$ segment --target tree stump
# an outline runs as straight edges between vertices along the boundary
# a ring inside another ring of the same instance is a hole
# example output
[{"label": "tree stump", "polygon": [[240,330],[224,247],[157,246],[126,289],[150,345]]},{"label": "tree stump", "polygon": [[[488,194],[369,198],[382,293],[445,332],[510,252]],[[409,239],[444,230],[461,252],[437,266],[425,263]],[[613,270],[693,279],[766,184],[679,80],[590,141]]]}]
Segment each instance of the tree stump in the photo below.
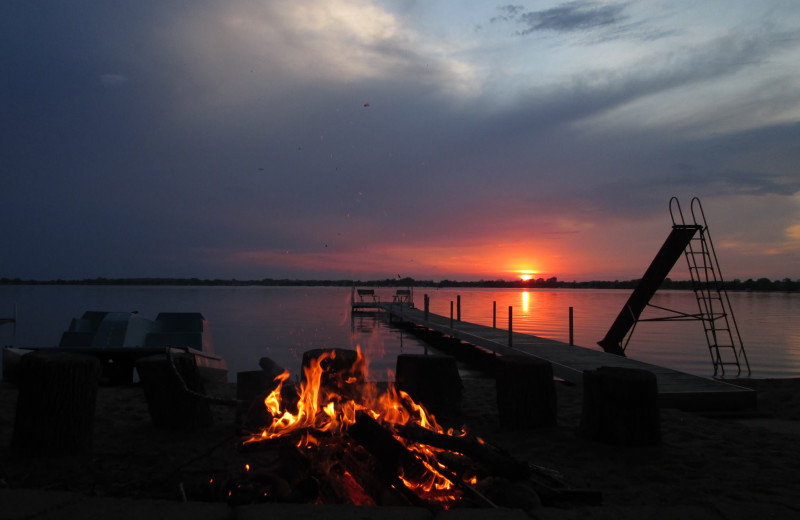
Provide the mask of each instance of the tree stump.
[{"label": "tree stump", "polygon": [[596,370],[588,370],[583,373],[584,392],[582,413],[579,430],[580,435],[586,438],[616,445],[641,446],[658,445],[660,441],[660,422],[657,380],[654,374],[646,370],[615,367],[601,367]]},{"label": "tree stump", "polygon": [[[145,395],[153,424],[158,428],[170,430],[188,430],[213,425],[213,419],[209,402],[194,396],[186,390],[204,395],[205,391],[194,357],[189,354],[172,354],[175,369],[171,366],[166,356],[161,354],[138,359],[136,366]],[[180,374],[185,386],[177,375],[176,371]]]},{"label": "tree stump", "polygon": [[99,379],[101,374],[100,362],[95,357],[64,352],[36,351],[23,356],[20,362],[20,379],[12,445],[15,449],[26,453],[55,455],[90,451],[92,446],[94,418]]},{"label": "tree stump", "polygon": [[557,421],[557,401],[552,366],[550,362],[531,356],[501,356],[496,363],[496,384],[498,412],[501,424],[508,429],[526,429],[555,426]]},{"label": "tree stump", "polygon": [[455,424],[462,420],[461,407],[463,384],[458,371],[455,358],[451,356],[441,355],[422,355],[402,354],[397,357],[395,383],[397,390],[402,390],[408,393],[415,402],[423,404],[429,413],[435,416],[438,422],[446,424]]}]

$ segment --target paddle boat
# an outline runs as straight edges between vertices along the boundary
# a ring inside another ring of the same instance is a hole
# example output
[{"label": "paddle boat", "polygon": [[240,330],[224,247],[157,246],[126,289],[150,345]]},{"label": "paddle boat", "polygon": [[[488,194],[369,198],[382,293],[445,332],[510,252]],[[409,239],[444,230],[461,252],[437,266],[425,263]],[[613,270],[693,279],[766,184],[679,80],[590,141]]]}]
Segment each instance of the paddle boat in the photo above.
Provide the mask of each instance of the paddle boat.
[{"label": "paddle boat", "polygon": [[154,320],[147,319],[134,312],[86,311],[81,318],[72,319],[69,328],[63,332],[58,347],[36,348],[3,347],[3,379],[13,380],[18,377],[19,364],[22,356],[35,350],[53,350],[91,355],[99,359],[103,369],[102,382],[115,385],[132,383],[136,361],[145,357],[166,353],[169,348],[171,353],[182,352],[193,356],[201,378],[208,381],[223,382],[227,380],[228,367],[226,361],[215,354],[209,324],[202,314],[197,312],[160,312]]}]

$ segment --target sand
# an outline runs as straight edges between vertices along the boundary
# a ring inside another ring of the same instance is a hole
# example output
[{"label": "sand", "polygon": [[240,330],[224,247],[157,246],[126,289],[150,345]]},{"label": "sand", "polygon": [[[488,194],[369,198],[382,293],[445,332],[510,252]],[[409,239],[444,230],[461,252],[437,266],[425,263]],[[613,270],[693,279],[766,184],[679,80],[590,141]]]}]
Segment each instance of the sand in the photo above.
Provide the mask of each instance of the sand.
[{"label": "sand", "polygon": [[[617,447],[583,439],[576,435],[581,413],[582,388],[558,383],[558,426],[521,432],[502,430],[498,423],[493,380],[471,379],[465,380],[463,410],[470,429],[521,460],[559,472],[572,488],[602,491],[603,506],[570,505],[536,510],[536,518],[647,518],[730,519],[790,518],[800,516],[800,379],[766,380],[739,380],[739,384],[759,390],[759,409],[750,413],[706,415],[666,409],[661,411],[662,445],[655,447]],[[216,425],[189,433],[160,431],[152,426],[141,387],[99,388],[92,454],[56,457],[20,457],[10,451],[17,390],[7,383],[0,383],[0,487],[64,490],[95,496],[179,499],[182,492],[191,495],[202,492],[210,477],[239,471],[248,458],[235,450],[235,412],[231,407],[213,406]],[[214,395],[231,397],[235,392],[233,384],[213,388]]]}]

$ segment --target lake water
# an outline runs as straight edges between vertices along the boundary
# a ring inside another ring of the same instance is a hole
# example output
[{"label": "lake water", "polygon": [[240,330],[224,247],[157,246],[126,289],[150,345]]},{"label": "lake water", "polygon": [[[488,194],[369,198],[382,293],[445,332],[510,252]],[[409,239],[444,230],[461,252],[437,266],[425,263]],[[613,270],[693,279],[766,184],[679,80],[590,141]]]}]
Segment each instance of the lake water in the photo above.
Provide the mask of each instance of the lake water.
[{"label": "lake water", "polygon": [[[371,377],[381,379],[393,368],[398,353],[423,353],[425,346],[403,332],[372,316],[352,316],[350,310],[351,289],[339,287],[275,287],[71,286],[1,286],[0,291],[0,317],[13,317],[15,306],[18,320],[16,330],[10,325],[0,326],[0,344],[19,346],[55,346],[73,317],[80,317],[85,310],[138,311],[144,317],[153,319],[159,311],[199,311],[210,321],[216,352],[228,361],[231,381],[239,371],[257,370],[260,357],[269,356],[296,374],[304,351],[321,347],[361,348],[369,360]],[[461,296],[461,320],[491,325],[493,302],[497,302],[497,327],[507,328],[508,306],[512,306],[514,330],[567,342],[569,337],[569,307],[574,309],[574,344],[599,349],[595,343],[603,337],[630,294],[630,290],[592,290],[450,289],[414,288],[416,305],[422,307],[424,293],[430,297],[430,312],[450,316],[450,302]],[[752,370],[751,377],[800,377],[800,293],[730,293],[731,302]],[[701,322],[640,322],[626,350],[629,357],[703,376],[714,375]],[[687,291],[661,291],[653,298],[652,304],[691,313],[696,311],[695,295]],[[391,299],[394,289],[375,289],[383,299]],[[655,317],[658,313],[649,308],[642,317]]]}]

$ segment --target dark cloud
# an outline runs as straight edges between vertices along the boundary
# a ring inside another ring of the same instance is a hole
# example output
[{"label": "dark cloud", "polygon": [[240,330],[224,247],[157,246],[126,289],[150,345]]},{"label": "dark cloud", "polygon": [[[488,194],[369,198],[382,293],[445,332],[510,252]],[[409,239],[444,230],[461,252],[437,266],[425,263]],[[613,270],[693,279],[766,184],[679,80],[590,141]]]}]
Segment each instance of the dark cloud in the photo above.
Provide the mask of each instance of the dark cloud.
[{"label": "dark cloud", "polygon": [[627,4],[601,4],[597,2],[585,1],[580,0],[566,3],[548,9],[536,11],[526,11],[520,6],[507,5],[501,8],[503,15],[494,19],[493,21],[513,21],[526,27],[520,31],[522,35],[540,31],[571,32],[586,31],[622,23],[628,18],[624,13]]}]

